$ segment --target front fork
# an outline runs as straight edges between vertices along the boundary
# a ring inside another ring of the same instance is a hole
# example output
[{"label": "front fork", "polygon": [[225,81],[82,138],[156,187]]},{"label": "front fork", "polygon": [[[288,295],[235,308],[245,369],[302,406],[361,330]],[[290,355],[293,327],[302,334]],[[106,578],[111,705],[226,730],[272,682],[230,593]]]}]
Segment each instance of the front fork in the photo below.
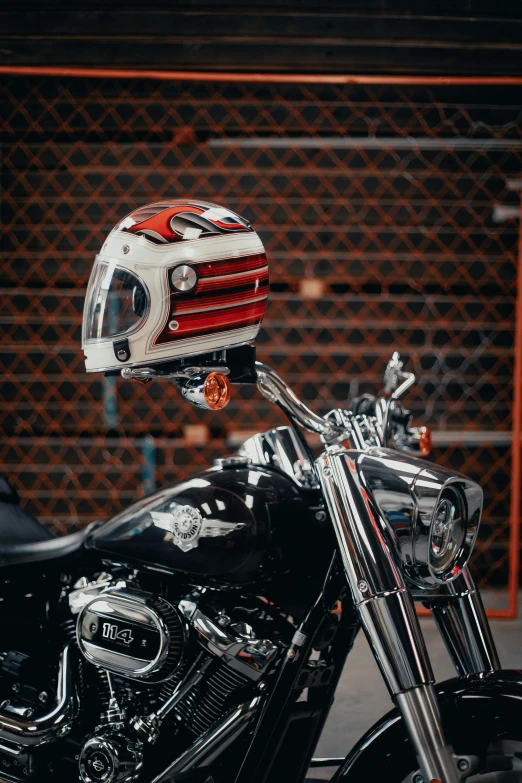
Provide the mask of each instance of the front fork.
[{"label": "front fork", "polygon": [[[335,529],[344,566],[362,626],[392,697],[395,701],[409,733],[425,783],[457,783],[470,772],[471,761],[464,757],[457,757],[445,740],[435,691],[433,672],[416,613],[412,596],[404,580],[402,564],[393,534],[372,505],[371,499],[360,482],[353,455],[348,451],[333,450],[322,454],[316,464],[321,486]],[[467,572],[428,601],[459,675],[490,671],[501,668],[481,601]]]}]

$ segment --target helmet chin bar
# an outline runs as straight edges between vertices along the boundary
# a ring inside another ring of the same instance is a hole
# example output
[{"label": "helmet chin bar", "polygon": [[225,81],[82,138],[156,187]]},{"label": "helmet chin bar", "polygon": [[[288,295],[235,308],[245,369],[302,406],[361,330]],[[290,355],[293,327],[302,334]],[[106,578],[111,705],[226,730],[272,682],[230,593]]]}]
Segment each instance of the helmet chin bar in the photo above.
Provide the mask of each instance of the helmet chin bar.
[{"label": "helmet chin bar", "polygon": [[256,354],[254,345],[246,345],[233,348],[178,360],[172,360],[145,367],[125,367],[118,373],[106,373],[107,375],[121,374],[122,378],[145,383],[154,379],[170,381],[178,386],[184,398],[197,407],[212,410],[219,410],[226,406],[230,399],[230,383],[257,383],[257,378],[255,366]]}]

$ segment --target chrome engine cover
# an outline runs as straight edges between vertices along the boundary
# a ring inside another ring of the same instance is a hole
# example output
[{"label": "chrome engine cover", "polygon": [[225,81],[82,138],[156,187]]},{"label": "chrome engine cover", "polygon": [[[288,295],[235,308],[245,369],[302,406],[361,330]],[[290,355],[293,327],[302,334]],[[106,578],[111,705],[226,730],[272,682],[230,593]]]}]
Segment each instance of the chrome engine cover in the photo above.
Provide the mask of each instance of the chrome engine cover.
[{"label": "chrome engine cover", "polygon": [[85,605],[79,615],[77,623],[77,636],[80,649],[88,661],[108,671],[133,679],[161,682],[170,678],[180,664],[185,644],[186,624],[179,612],[164,599],[144,592],[126,589],[108,589],[96,596]]}]

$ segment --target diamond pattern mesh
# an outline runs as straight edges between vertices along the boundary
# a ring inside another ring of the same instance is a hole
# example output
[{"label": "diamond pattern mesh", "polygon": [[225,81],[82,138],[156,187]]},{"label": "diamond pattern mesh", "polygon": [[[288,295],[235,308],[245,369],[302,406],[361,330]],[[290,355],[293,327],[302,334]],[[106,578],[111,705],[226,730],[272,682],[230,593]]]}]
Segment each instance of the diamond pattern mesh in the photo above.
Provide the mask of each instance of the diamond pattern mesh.
[{"label": "diamond pattern mesh", "polygon": [[[386,361],[397,348],[420,379],[407,401],[417,420],[432,425],[437,438],[436,458],[482,481],[487,501],[474,567],[482,587],[505,589],[509,567],[510,446],[518,224],[514,218],[496,222],[500,209],[518,202],[507,182],[520,176],[522,147],[517,87],[370,87],[329,85],[166,82],[8,77],[1,83],[2,149],[2,340],[0,346],[2,387],[0,464],[20,490],[25,506],[56,531],[63,532],[111,514],[153,488],[203,469],[213,457],[226,453],[246,435],[283,422],[279,412],[250,387],[236,388],[229,408],[218,414],[198,411],[182,401],[174,389],[154,383],[144,386],[85,374],[79,343],[84,290],[92,261],[110,227],[139,204],[166,198],[192,197],[222,203],[250,219],[265,243],[271,268],[271,296],[257,351],[260,358],[278,369],[304,399],[323,413],[356,394],[378,391]],[[502,600],[491,594],[492,605],[503,607]]]}]

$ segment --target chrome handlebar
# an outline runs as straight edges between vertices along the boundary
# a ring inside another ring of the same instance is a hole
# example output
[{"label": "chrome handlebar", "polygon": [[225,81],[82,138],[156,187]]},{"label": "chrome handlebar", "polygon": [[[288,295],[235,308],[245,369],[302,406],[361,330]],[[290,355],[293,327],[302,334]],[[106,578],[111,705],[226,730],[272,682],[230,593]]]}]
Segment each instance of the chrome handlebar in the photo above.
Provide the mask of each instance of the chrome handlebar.
[{"label": "chrome handlebar", "polygon": [[[375,410],[373,414],[354,414],[348,410],[334,409],[323,417],[311,410],[295,393],[275,370],[260,362],[255,362],[258,388],[266,399],[279,405],[293,423],[311,432],[319,434],[325,444],[330,445],[348,439],[357,448],[388,445],[388,438],[391,428],[391,409],[398,399],[415,381],[414,373],[404,373],[399,354],[395,352],[389,362],[384,377],[384,396],[375,401]],[[158,378],[172,382],[179,386],[183,395],[198,407],[208,408],[212,407],[203,400],[202,394],[207,376],[212,373],[228,375],[231,371],[221,364],[214,366],[189,366],[173,372],[154,367],[123,368],[120,373],[124,379],[146,381]],[[418,444],[421,430],[403,428],[392,436],[393,446],[414,454],[418,452]],[[191,396],[186,393],[189,388],[199,393]]]},{"label": "chrome handlebar", "polygon": [[346,428],[320,416],[307,407],[297,396],[276,371],[261,362],[255,362],[259,389],[266,399],[279,405],[291,419],[308,431],[319,433],[325,442],[330,443],[342,437],[346,432]]},{"label": "chrome handlebar", "polygon": [[[256,362],[257,386],[266,399],[279,405],[293,423],[309,431],[319,434],[325,444],[331,445],[344,440],[349,440],[354,448],[363,448],[391,445],[401,451],[412,454],[425,456],[430,452],[424,449],[425,438],[430,432],[424,427],[410,427],[405,423],[392,425],[392,407],[398,403],[398,399],[415,381],[414,373],[403,373],[399,355],[394,353],[388,365],[385,376],[385,392],[390,396],[378,398],[375,402],[375,415],[360,414],[356,415],[349,410],[333,409],[324,418],[311,410],[295,393],[275,370],[260,362]],[[400,410],[404,413],[401,405]]]}]

